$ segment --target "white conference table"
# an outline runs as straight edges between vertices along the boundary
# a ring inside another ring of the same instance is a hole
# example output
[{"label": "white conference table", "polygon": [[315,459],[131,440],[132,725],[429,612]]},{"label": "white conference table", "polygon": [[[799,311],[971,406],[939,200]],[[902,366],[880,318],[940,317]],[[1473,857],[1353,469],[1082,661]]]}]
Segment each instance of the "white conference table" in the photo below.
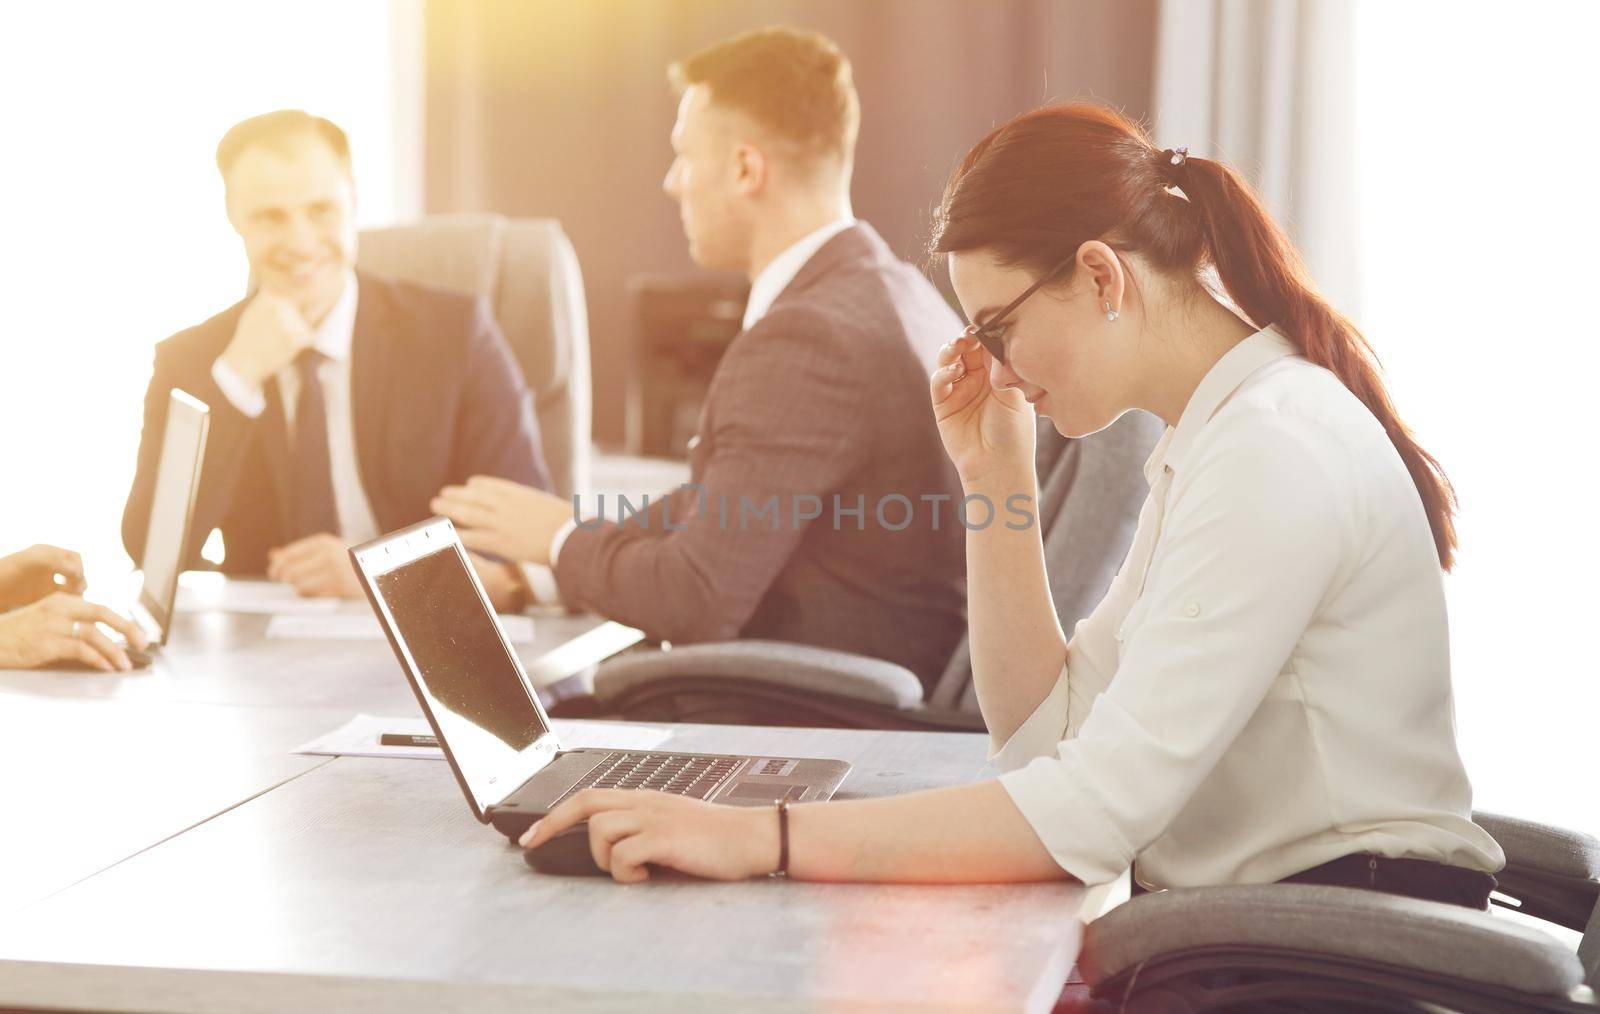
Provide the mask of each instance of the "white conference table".
[{"label": "white conference table", "polygon": [[0,926],[14,918],[18,907],[44,898],[330,760],[289,751],[348,719],[344,710],[236,707],[227,705],[39,697],[14,693],[0,695],[0,908]]},{"label": "white conference table", "polygon": [[[221,1011],[385,1009],[714,1009],[923,1006],[979,1010],[1048,1010],[1076,956],[1087,892],[1068,884],[953,887],[801,884],[773,881],[718,885],[674,876],[627,888],[603,879],[542,877],[501,837],[475,821],[443,761],[303,756],[288,751],[360,712],[400,715],[417,711],[385,643],[316,644],[265,639],[263,616],[187,616],[155,671],[121,676],[0,673],[0,807],[17,821],[0,850],[0,1006],[120,1010]],[[987,774],[980,735],[679,725],[664,749],[838,757],[855,765],[838,795],[859,798],[965,782]],[[555,626],[541,622],[539,643],[523,652],[535,661],[562,650]],[[580,637],[596,623],[581,619],[567,630]]]},{"label": "white conference table", "polygon": [[[0,694],[19,692],[41,697],[205,703],[262,707],[329,708],[397,715],[420,715],[415,699],[376,620],[371,623],[372,638],[364,639],[280,639],[267,636],[269,614],[217,611],[209,608],[177,615],[166,647],[159,650],[151,667],[126,674],[84,670],[0,671]],[[590,615],[555,615],[534,616],[534,640],[513,642],[535,687],[548,687],[642,641],[640,631]],[[371,619],[371,607],[360,601],[340,603],[333,612],[340,617]],[[198,587],[215,588],[218,583],[207,579]]]}]

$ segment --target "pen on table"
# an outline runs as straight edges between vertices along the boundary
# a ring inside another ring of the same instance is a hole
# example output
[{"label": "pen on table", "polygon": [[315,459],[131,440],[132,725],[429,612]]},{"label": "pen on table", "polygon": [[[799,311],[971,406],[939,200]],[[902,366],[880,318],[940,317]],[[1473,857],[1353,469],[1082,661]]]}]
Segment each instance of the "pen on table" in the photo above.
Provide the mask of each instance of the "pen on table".
[{"label": "pen on table", "polygon": [[379,736],[379,744],[383,746],[438,747],[438,740],[433,735],[423,735],[384,733]]}]

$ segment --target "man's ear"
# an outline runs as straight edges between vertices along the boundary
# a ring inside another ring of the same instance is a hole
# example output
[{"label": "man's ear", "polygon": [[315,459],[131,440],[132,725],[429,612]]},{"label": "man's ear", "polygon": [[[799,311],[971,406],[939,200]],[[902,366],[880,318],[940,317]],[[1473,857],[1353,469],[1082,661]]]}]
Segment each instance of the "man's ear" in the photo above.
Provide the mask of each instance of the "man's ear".
[{"label": "man's ear", "polygon": [[736,146],[734,151],[735,167],[735,184],[740,194],[747,196],[758,196],[764,191],[768,183],[769,166],[763,152],[757,146],[746,143]]}]

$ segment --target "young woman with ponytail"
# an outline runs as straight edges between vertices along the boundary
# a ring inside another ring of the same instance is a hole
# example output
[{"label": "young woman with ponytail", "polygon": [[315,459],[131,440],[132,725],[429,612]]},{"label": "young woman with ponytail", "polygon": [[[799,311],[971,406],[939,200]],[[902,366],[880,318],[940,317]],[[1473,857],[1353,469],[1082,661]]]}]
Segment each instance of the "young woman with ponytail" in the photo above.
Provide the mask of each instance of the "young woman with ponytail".
[{"label": "young woman with ponytail", "polygon": [[1134,123],[1096,104],[1066,103],[1031,111],[995,129],[969,152],[950,180],[935,221],[933,252],[947,256],[955,291],[973,326],[946,346],[930,383],[935,417],[967,492],[1002,502],[1015,493],[1038,494],[1032,466],[1035,412],[1073,438],[1099,431],[1133,408],[1155,413],[1170,426],[1145,468],[1151,488],[1128,559],[1098,608],[1067,637],[1052,608],[1039,530],[994,526],[968,533],[969,621],[976,688],[1001,776],[997,780],[893,798],[801,805],[784,814],[719,807],[655,793],[589,792],[558,808],[524,838],[532,846],[585,818],[596,859],[620,881],[644,880],[648,862],[724,880],[771,873],[785,856],[789,876],[824,880],[999,881],[1070,877],[1105,883],[1129,868],[1149,888],[1293,880],[1361,886],[1483,908],[1504,857],[1491,837],[1471,822],[1470,787],[1455,745],[1442,574],[1454,556],[1453,495],[1444,473],[1397,415],[1365,339],[1315,292],[1293,248],[1244,181],[1225,164],[1155,147]]}]

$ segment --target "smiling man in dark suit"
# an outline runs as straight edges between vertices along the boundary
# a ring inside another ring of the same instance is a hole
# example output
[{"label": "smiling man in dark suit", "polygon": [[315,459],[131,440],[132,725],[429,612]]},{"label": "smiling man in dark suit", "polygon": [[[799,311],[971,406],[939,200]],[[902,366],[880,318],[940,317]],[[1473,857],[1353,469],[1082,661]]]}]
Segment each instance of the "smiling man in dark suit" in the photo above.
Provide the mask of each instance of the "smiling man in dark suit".
[{"label": "smiling man in dark suit", "polygon": [[[142,556],[170,389],[179,386],[211,406],[211,424],[187,561],[196,563],[200,539],[220,527],[225,549],[223,572],[284,580],[306,595],[360,596],[346,547],[429,516],[429,499],[441,485],[481,473],[548,489],[530,394],[489,310],[480,300],[356,272],[353,181],[347,138],[335,124],[295,109],[246,119],[224,135],[215,157],[225,185],[228,219],[241,238],[257,287],[243,302],[159,344],[147,397],[137,470],[123,518],[124,544],[137,562]],[[499,605],[517,596],[517,579],[507,566],[477,559],[479,572]]]},{"label": "smiling man in dark suit", "polygon": [[487,477],[445,489],[433,506],[458,522],[467,545],[531,563],[527,575],[537,597],[589,608],[675,643],[757,636],[847,650],[899,662],[931,685],[964,631],[964,531],[954,515],[962,493],[938,439],[927,398],[927,378],[939,347],[962,327],[936,289],[853,215],[849,192],[859,113],[848,61],[832,42],[812,33],[767,28],[716,44],[672,69],[682,99],[672,137],[675,157],[663,186],[679,206],[692,257],[702,267],[743,272],[753,283],[742,332],[729,346],[712,381],[690,452],[692,484],[628,523],[576,524],[570,503]]}]

